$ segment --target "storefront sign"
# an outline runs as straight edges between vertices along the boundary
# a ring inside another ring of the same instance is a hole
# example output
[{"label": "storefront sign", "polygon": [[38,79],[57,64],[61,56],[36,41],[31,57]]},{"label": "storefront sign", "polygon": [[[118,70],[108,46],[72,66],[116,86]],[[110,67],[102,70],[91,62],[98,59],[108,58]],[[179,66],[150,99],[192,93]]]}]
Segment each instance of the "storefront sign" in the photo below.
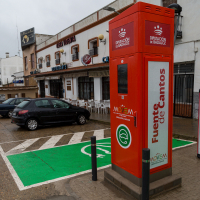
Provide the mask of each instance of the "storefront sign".
[{"label": "storefront sign", "polygon": [[24,83],[24,81],[22,80],[14,80],[13,83]]},{"label": "storefront sign", "polygon": [[105,57],[103,57],[102,60],[103,63],[109,63],[109,56]]},{"label": "storefront sign", "polygon": [[120,49],[129,47],[134,45],[134,22],[133,22],[126,24],[117,28],[112,30],[112,50],[118,50]]},{"label": "storefront sign", "polygon": [[52,71],[63,70],[68,68],[67,65],[64,65],[60,66],[52,67]]},{"label": "storefront sign", "polygon": [[151,62],[151,60],[148,64],[148,147],[150,150],[150,169],[161,166],[168,163],[168,121],[169,87],[169,62]]},{"label": "storefront sign", "polygon": [[34,28],[32,28],[25,31],[21,32],[20,31],[21,41],[21,45],[22,47],[35,43],[35,32]]},{"label": "storefront sign", "polygon": [[60,42],[56,44],[56,47],[59,48],[63,46],[64,45],[66,45],[76,41],[76,40],[75,36],[71,36],[73,37],[70,37],[66,39],[65,40]]},{"label": "storefront sign", "polygon": [[51,77],[46,77],[43,79],[48,80],[53,80],[60,79],[60,76],[49,76]]},{"label": "storefront sign", "polygon": [[145,24],[145,43],[146,45],[157,46],[170,47],[170,26],[169,24],[157,23],[159,22],[146,21]]},{"label": "storefront sign", "polygon": [[81,61],[83,65],[88,66],[86,65],[90,64],[91,60],[91,56],[87,54],[85,55],[82,57],[81,56]]}]

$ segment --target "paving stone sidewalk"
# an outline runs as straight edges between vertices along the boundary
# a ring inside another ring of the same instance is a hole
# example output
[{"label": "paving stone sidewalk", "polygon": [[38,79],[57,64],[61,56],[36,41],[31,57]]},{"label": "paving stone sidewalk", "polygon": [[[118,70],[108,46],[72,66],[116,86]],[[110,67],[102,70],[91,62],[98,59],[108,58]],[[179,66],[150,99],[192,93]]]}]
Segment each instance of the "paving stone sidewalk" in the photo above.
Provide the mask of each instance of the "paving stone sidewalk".
[{"label": "paving stone sidewalk", "polygon": [[[173,151],[173,174],[176,174],[182,177],[182,187],[164,193],[152,198],[152,199],[157,200],[200,200],[200,193],[199,195],[200,187],[199,183],[200,179],[200,160],[196,156],[196,151],[197,147],[195,143],[194,145],[179,149]],[[108,200],[112,199],[119,200],[125,199],[130,200],[128,199],[133,199],[128,196],[114,187],[104,181],[103,169],[98,172],[98,181],[96,182],[91,181],[91,174],[83,175],[76,178],[70,180],[69,183],[70,187],[74,194],[75,199],[90,200]]]}]

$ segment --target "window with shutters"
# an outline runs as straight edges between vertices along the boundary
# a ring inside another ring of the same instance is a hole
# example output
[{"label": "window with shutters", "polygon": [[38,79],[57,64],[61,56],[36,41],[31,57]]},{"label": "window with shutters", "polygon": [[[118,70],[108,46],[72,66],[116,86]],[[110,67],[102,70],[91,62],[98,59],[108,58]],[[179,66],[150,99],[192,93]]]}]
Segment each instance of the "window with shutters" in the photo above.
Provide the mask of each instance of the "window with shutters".
[{"label": "window with shutters", "polygon": [[77,43],[75,46],[74,44],[71,48],[72,60],[73,61],[78,61],[79,59],[79,46]]},{"label": "window with shutters", "polygon": [[34,58],[34,54],[31,54],[31,68],[34,69],[35,68],[34,63],[35,65]]},{"label": "window with shutters", "polygon": [[28,70],[28,66],[27,57],[28,56],[24,57],[25,69],[26,70]]},{"label": "window with shutters", "polygon": [[58,52],[55,52],[55,63],[56,65],[60,65],[60,59],[61,55],[60,51],[56,51]]},{"label": "window with shutters", "polygon": [[51,59],[50,54],[48,55],[46,55],[46,67],[50,67],[50,61]]},{"label": "window with shutters", "polygon": [[42,68],[42,64],[43,58],[39,58],[38,61],[39,69],[41,69]]},{"label": "window with shutters", "polygon": [[96,38],[93,38],[89,40],[88,39],[88,43],[89,55],[93,57],[94,57],[98,56],[98,52],[99,42],[98,37],[94,37]]}]

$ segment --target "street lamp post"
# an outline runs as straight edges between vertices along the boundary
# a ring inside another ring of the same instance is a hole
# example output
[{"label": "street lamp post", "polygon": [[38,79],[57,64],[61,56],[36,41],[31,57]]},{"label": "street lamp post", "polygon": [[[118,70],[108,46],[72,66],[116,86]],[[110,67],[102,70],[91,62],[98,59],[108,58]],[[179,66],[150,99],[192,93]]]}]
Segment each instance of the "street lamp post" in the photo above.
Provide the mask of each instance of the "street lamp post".
[{"label": "street lamp post", "polygon": [[182,7],[178,4],[175,3],[171,4],[167,7],[172,9],[176,11],[174,12],[178,14],[177,18],[176,29],[175,27],[174,41],[174,45],[175,47],[175,43],[177,35],[177,31],[179,24],[180,14],[182,11]]},{"label": "street lamp post", "polygon": [[118,14],[121,14],[114,9],[114,8],[107,6],[108,7],[104,7],[103,10],[112,11]]}]

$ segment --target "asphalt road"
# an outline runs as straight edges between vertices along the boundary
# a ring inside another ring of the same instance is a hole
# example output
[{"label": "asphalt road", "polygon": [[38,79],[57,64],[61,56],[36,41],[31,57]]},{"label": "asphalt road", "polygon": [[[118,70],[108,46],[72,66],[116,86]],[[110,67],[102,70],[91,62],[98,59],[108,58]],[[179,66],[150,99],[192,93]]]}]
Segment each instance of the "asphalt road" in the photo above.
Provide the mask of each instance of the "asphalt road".
[{"label": "asphalt road", "polygon": [[[0,118],[0,147],[1,151],[0,162],[0,200],[12,200],[10,199],[18,200],[47,199],[57,199],[61,198],[66,199],[75,199],[70,195],[69,179],[65,179],[47,184],[42,184],[38,186],[29,188],[27,189],[22,187],[21,192],[19,187],[11,174],[11,171],[5,161],[9,155],[13,156],[26,151],[30,152],[39,149],[47,149],[53,146],[64,146],[68,144],[80,143],[84,141],[89,141],[91,136],[96,134],[101,140],[101,137],[110,137],[110,125],[101,124],[96,122],[89,121],[83,126],[75,124],[71,125],[64,124],[51,126],[41,127],[35,131],[29,131],[12,124],[10,119]],[[19,164],[15,158],[14,163]],[[1,155],[3,151],[4,156]],[[15,171],[20,170],[16,168]]]}]

